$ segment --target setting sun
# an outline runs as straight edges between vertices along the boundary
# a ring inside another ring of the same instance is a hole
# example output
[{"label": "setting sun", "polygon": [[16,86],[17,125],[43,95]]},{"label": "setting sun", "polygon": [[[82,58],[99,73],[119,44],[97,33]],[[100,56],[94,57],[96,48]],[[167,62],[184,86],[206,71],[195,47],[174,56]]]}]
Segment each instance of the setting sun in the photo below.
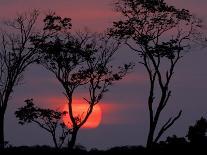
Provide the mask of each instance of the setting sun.
[{"label": "setting sun", "polygon": [[[89,117],[87,121],[83,126],[83,128],[96,128],[100,125],[102,117],[102,113],[101,108],[99,105],[95,105],[92,113]],[[75,103],[73,105],[73,112],[74,116],[77,116],[82,118],[85,117],[86,111],[87,113],[88,106],[89,105],[85,103],[81,103],[81,101],[75,101]],[[64,118],[63,116],[63,121],[64,121],[66,125],[70,127],[71,125],[69,115],[67,114]],[[63,111],[67,111],[68,113],[68,106],[66,103],[64,107],[63,106]]]}]

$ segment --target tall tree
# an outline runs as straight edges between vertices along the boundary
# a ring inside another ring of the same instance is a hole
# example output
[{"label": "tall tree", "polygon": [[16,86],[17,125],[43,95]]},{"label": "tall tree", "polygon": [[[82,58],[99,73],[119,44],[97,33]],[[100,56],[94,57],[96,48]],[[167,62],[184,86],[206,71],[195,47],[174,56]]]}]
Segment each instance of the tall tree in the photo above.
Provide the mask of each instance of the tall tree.
[{"label": "tall tree", "polygon": [[2,28],[0,44],[0,147],[4,149],[4,118],[8,103],[11,96],[14,90],[14,87],[18,85],[21,79],[26,68],[31,64],[36,61],[35,50],[30,48],[30,38],[33,33],[34,27],[38,17],[39,13],[37,10],[32,11],[32,12],[19,15],[14,19],[5,23],[5,24]]},{"label": "tall tree", "polygon": [[190,14],[189,10],[181,9],[181,10],[167,4],[162,0],[117,0],[115,4],[116,11],[122,14],[122,19],[114,23],[113,27],[109,31],[110,34],[119,40],[121,40],[133,51],[137,53],[140,57],[139,63],[143,65],[148,73],[149,81],[149,95],[147,104],[149,112],[149,118],[150,122],[147,143],[147,147],[150,148],[153,143],[157,143],[160,138],[176,121],[181,115],[181,111],[174,117],[170,117],[161,127],[161,129],[157,130],[157,126],[161,114],[166,107],[170,98],[171,94],[170,86],[176,66],[183,56],[185,51],[189,49],[193,39],[198,34],[198,30],[201,26],[201,21]]},{"label": "tall tree", "polygon": [[[53,14],[46,17],[44,21],[45,21],[45,37],[34,36],[33,41],[36,49],[38,49],[42,59],[40,63],[47,69],[53,73],[63,87],[64,89],[64,95],[66,96],[68,103],[69,118],[70,118],[72,125],[72,135],[68,143],[69,148],[71,149],[74,147],[78,131],[87,121],[93,111],[95,105],[99,103],[102,98],[104,94],[112,84],[115,81],[121,80],[122,77],[125,76],[128,71],[131,67],[131,64],[120,67],[117,70],[112,67],[111,61],[118,48],[118,43],[114,42],[109,38],[105,35],[97,34],[92,34],[85,32],[80,32],[72,35],[69,31],[71,27],[70,18],[62,18]],[[83,97],[83,100],[88,103],[88,109],[84,113],[84,115],[78,116],[74,114],[73,109],[74,101],[73,103],[74,96],[74,92],[76,92],[83,86],[88,89],[88,97]],[[53,35],[47,35],[47,33],[51,34]]]}]

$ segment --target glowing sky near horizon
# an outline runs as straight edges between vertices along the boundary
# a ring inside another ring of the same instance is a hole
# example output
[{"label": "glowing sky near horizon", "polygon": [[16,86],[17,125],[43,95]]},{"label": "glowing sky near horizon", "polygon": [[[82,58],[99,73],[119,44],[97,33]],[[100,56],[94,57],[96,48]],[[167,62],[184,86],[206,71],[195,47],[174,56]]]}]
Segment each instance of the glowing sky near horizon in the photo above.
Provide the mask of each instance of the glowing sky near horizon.
[{"label": "glowing sky near horizon", "polygon": [[[102,118],[102,110],[99,104],[98,104],[93,107],[93,111],[86,122],[86,123],[83,124],[82,128],[89,129],[96,128],[101,124]],[[86,114],[88,110],[89,105],[86,103],[81,103],[84,101],[76,100],[73,105],[73,112],[74,118],[78,118],[80,121],[81,123],[86,116]],[[62,110],[67,112],[66,116],[63,117],[63,120],[66,125],[70,128],[72,128],[72,122],[69,116],[68,111],[68,104],[65,104]]]}]

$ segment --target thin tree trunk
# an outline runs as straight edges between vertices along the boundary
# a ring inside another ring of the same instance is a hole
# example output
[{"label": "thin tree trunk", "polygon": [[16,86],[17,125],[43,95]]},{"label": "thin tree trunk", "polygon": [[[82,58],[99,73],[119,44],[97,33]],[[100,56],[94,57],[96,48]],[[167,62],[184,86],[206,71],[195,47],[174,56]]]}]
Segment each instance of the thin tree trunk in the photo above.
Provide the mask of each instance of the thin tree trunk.
[{"label": "thin tree trunk", "polygon": [[72,150],[74,148],[76,141],[78,130],[79,129],[75,129],[72,134],[72,136],[68,144],[69,151],[70,150]]},{"label": "thin tree trunk", "polygon": [[12,86],[15,84],[11,83],[10,84],[6,90],[5,99],[4,97],[3,104],[0,109],[0,149],[4,149],[5,145],[4,132],[4,118],[7,106],[8,101],[11,93],[12,91]]},{"label": "thin tree trunk", "polygon": [[153,142],[154,139],[154,135],[155,129],[154,124],[150,126],[150,129],[148,135],[147,141],[147,145],[146,145],[149,150],[153,145],[154,140]]},{"label": "thin tree trunk", "polygon": [[5,143],[4,138],[4,114],[2,111],[0,114],[0,149],[4,149],[4,141]]},{"label": "thin tree trunk", "polygon": [[56,149],[58,149],[59,148],[57,143],[55,134],[52,134],[54,144]]}]

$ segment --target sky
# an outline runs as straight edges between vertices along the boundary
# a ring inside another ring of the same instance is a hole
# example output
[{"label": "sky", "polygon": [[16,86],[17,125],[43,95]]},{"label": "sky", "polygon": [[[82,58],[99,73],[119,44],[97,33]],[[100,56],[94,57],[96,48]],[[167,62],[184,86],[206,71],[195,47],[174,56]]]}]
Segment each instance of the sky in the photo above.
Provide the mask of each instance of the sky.
[{"label": "sky", "polygon": [[[91,129],[82,129],[78,136],[77,143],[83,145],[89,149],[96,147],[100,149],[104,149],[115,146],[130,145],[145,145],[146,141],[149,121],[148,120],[147,106],[148,84],[147,75],[145,69],[141,65],[137,64],[133,72],[121,81],[116,83],[105,96],[100,105],[102,112],[102,119],[100,124],[97,128]],[[207,105],[206,101],[207,83],[207,69],[204,67],[207,66],[207,49],[195,49],[187,53],[181,62],[177,66],[174,78],[171,85],[172,91],[172,96],[166,109],[161,116],[161,121],[166,121],[168,117],[177,113],[181,108],[183,111],[183,115],[176,123],[166,134],[163,138],[167,135],[171,135],[175,134],[179,136],[185,136],[190,125],[191,125],[202,116],[207,117]],[[33,98],[36,103],[43,107],[58,107],[63,105],[64,96],[62,94],[63,90],[51,73],[39,66],[33,65],[26,71],[24,79],[21,85],[16,88],[12,98],[9,103],[6,115],[5,128],[6,139],[13,145],[52,145],[51,137],[43,130],[34,124],[24,126],[20,126],[14,115],[16,109],[24,104],[24,100],[28,98]],[[72,18],[73,30],[79,30],[87,28],[92,31],[102,31],[111,26],[112,22],[119,17],[117,13],[113,12],[112,0],[0,0],[0,18],[4,20],[16,15],[18,13],[34,9],[40,9],[43,14],[51,10],[62,16],[66,16]],[[168,3],[175,5],[180,8],[185,8],[190,10],[195,14],[202,18],[206,22],[207,13],[206,8],[207,4],[207,0],[167,0]],[[130,61],[137,61],[138,57],[131,52],[126,47],[122,47],[117,57],[120,63],[124,63]]]}]

